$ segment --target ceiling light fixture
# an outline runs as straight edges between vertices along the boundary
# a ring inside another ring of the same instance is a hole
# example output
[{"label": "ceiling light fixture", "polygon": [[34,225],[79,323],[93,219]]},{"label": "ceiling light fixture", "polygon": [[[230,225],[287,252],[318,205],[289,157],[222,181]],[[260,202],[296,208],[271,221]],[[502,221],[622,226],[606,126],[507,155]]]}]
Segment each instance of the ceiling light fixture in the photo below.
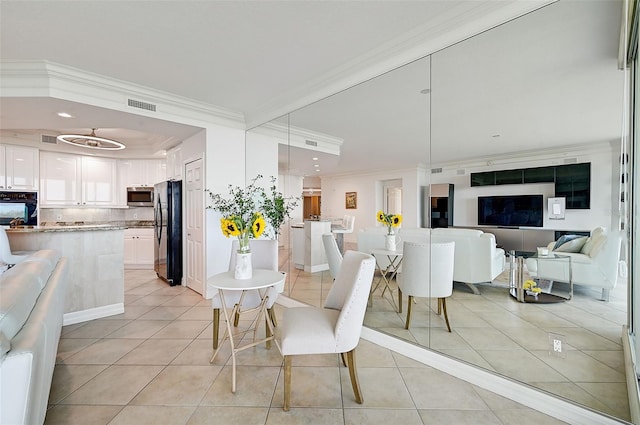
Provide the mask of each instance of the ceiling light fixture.
[{"label": "ceiling light fixture", "polygon": [[73,116],[71,114],[64,112],[59,112],[57,115],[64,118],[72,118]]},{"label": "ceiling light fixture", "polygon": [[57,136],[57,140],[71,145],[81,147],[93,149],[112,150],[120,150],[125,148],[125,145],[117,141],[96,136],[95,131],[94,127],[89,135],[66,134]]}]

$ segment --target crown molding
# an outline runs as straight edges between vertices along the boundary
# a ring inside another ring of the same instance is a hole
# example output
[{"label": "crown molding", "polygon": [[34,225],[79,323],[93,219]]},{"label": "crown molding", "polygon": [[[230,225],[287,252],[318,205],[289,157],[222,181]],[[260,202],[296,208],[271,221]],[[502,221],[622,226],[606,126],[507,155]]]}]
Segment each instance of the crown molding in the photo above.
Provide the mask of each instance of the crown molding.
[{"label": "crown molding", "polygon": [[424,57],[548,5],[559,0],[539,0],[499,2],[489,1],[462,2],[445,14],[438,16],[438,22],[431,20],[419,27],[383,44],[377,48],[348,62],[342,66],[293,90],[286,92],[252,111],[246,113],[247,128],[255,127],[373,78]]},{"label": "crown molding", "polygon": [[[238,112],[146,87],[60,64],[47,61],[15,61],[9,60],[0,62],[0,97],[52,97],[149,117],[202,127],[212,124],[217,124],[242,129],[246,128],[243,114]],[[128,106],[128,99],[132,99],[156,105],[155,112]]]}]

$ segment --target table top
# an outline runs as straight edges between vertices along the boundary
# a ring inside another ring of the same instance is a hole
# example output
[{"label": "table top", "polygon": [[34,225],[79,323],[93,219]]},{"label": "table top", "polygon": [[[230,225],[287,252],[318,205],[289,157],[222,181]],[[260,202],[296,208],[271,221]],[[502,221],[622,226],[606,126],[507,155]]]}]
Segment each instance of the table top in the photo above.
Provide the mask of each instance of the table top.
[{"label": "table top", "polygon": [[402,250],[397,250],[393,251],[382,249],[373,249],[371,253],[374,255],[379,255],[396,256],[400,256],[404,255]]},{"label": "table top", "polygon": [[278,271],[263,269],[253,269],[252,274],[252,278],[248,279],[234,279],[234,271],[223,272],[210,277],[207,280],[207,286],[215,289],[232,290],[245,290],[260,289],[273,286],[285,279],[285,275]]}]

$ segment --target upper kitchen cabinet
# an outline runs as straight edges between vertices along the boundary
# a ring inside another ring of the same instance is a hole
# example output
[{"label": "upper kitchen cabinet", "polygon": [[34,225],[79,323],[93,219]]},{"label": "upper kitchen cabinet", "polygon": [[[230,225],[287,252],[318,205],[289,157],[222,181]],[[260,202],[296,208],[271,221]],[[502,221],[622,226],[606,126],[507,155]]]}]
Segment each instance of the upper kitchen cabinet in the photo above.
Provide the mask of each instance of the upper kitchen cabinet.
[{"label": "upper kitchen cabinet", "polygon": [[0,189],[5,190],[38,190],[39,158],[39,152],[37,148],[12,145],[0,145]]},{"label": "upper kitchen cabinet", "polygon": [[182,180],[182,170],[183,166],[182,153],[182,145],[179,145],[172,148],[167,151],[166,176],[167,180],[173,179],[174,180]]},{"label": "upper kitchen cabinet", "polygon": [[126,192],[126,187],[152,187],[157,183],[166,180],[166,164],[164,160],[148,159],[127,159],[125,160],[118,160],[118,203],[123,206],[127,205]]},{"label": "upper kitchen cabinet", "polygon": [[40,155],[40,177],[41,183],[40,206],[113,206],[117,205],[116,196],[116,159],[83,156],[43,151]]}]

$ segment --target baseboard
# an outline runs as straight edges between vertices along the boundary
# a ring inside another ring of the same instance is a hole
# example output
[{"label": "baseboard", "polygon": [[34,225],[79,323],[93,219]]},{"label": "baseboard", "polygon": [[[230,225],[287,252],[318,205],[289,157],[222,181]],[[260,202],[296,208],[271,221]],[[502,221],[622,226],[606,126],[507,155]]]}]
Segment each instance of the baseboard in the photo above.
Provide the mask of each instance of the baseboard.
[{"label": "baseboard", "polygon": [[636,373],[636,364],[634,352],[632,348],[634,344],[629,333],[629,328],[625,325],[622,326],[622,338],[625,368],[625,373],[627,385],[627,390],[631,419],[633,424],[640,424],[640,389],[638,383],[638,377]]},{"label": "baseboard", "polygon": [[65,313],[63,317],[63,326],[70,325],[87,321],[102,318],[124,313],[124,303],[116,303],[118,304],[113,304],[69,313]]},{"label": "baseboard", "polygon": [[529,386],[480,368],[399,339],[395,337],[364,327],[360,336],[364,339],[420,362],[475,385],[565,422],[572,424],[595,424],[610,425],[622,423],[613,417],[596,412]]}]

